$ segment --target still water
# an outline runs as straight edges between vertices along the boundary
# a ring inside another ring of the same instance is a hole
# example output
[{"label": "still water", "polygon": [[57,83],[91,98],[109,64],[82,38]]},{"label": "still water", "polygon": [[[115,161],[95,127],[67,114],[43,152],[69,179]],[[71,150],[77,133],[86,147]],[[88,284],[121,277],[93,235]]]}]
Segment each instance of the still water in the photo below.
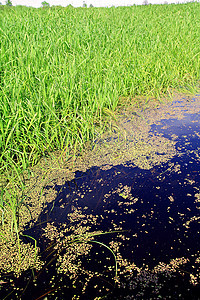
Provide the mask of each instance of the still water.
[{"label": "still water", "polygon": [[[200,146],[200,118],[199,111],[188,112],[184,105],[184,100],[171,104],[177,106],[182,112],[182,117],[172,116],[162,118],[155,124],[149,124],[148,135],[154,137],[155,144],[160,137],[173,141],[176,153],[166,161],[162,162],[162,152],[157,153],[157,158],[161,157],[161,161],[153,166],[146,169],[139,166],[131,160],[119,164],[94,166],[84,171],[76,171],[73,180],[66,181],[64,185],[55,184],[54,188],[57,192],[56,199],[45,206],[37,221],[37,227],[24,231],[38,240],[43,258],[46,262],[46,267],[38,274],[35,283],[30,282],[28,288],[23,292],[22,299],[27,299],[27,294],[31,292],[33,299],[98,299],[102,297],[109,299],[200,299],[200,290],[199,286],[200,276]],[[70,242],[69,235],[76,237],[77,241],[72,243],[82,245],[86,242],[89,246],[82,249],[73,248],[75,252],[81,255],[72,257],[72,253],[68,250]],[[24,288],[30,275],[15,280],[15,284]],[[77,267],[77,279],[72,270],[70,280],[68,268],[70,264]],[[87,234],[96,233],[93,238]],[[47,226],[52,223],[52,227]]]}]

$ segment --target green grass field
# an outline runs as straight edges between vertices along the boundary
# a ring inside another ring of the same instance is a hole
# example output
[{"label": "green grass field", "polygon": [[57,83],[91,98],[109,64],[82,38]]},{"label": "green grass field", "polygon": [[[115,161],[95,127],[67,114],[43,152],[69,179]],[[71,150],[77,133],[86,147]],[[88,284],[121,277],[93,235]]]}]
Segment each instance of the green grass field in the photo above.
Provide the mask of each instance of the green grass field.
[{"label": "green grass field", "polygon": [[89,140],[93,140],[98,130],[102,129],[105,124],[104,119],[105,109],[115,110],[118,105],[121,97],[132,98],[137,95],[153,95],[157,97],[172,88],[189,87],[197,87],[200,74],[200,3],[195,3],[177,5],[156,5],[110,8],[93,8],[53,7],[49,9],[39,9],[20,7],[0,7],[0,41],[1,45],[0,58],[0,172],[4,173],[8,170],[15,168],[26,168],[30,163],[35,164],[41,156],[58,149],[67,153],[69,149],[80,148]]},{"label": "green grass field", "polygon": [[[58,7],[36,9],[25,7],[12,7],[0,6],[0,189],[0,285],[5,283],[1,277],[2,272],[19,274],[29,268],[39,267],[37,241],[29,235],[23,235],[23,226],[30,220],[36,220],[47,198],[43,194],[43,189],[49,179],[45,172],[33,175],[29,190],[29,183],[27,179],[31,172],[28,167],[35,165],[41,157],[58,150],[66,159],[77,150],[83,149],[88,142],[93,142],[99,134],[108,129],[109,116],[115,116],[115,110],[127,103],[136,102],[138,97],[145,100],[149,97],[161,98],[173,90],[188,89],[193,92],[199,90],[200,74],[200,3],[194,3],[174,5],[155,5],[109,8],[74,8],[70,6],[66,8]],[[115,261],[115,277],[117,277],[117,260],[112,249],[100,242],[92,241],[110,251]],[[73,243],[79,244],[81,236],[85,241],[86,235],[71,234]],[[39,184],[38,190],[34,192],[30,189]],[[28,239],[29,244],[23,242],[22,237]],[[31,196],[35,201],[29,203]],[[53,200],[52,195],[48,201]]]}]

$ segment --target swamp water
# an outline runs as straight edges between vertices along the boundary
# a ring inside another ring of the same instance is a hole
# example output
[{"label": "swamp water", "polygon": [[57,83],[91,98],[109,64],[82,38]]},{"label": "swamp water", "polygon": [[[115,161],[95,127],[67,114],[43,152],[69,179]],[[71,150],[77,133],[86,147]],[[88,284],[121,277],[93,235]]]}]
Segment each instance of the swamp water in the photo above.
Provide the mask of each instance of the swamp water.
[{"label": "swamp water", "polygon": [[54,181],[45,187],[45,191],[54,189],[56,197],[43,205],[35,223],[27,224],[24,233],[36,239],[40,248],[41,260],[46,262],[39,272],[35,272],[34,282],[29,272],[14,280],[10,289],[5,285],[1,287],[2,300],[14,287],[18,288],[6,299],[28,299],[30,294],[33,299],[92,299],[130,299],[200,299],[200,108],[200,95],[193,98],[183,97],[170,103],[151,109],[136,109],[131,113],[123,113],[112,136],[98,142],[91,155],[79,163],[71,178],[63,177],[62,182]]}]

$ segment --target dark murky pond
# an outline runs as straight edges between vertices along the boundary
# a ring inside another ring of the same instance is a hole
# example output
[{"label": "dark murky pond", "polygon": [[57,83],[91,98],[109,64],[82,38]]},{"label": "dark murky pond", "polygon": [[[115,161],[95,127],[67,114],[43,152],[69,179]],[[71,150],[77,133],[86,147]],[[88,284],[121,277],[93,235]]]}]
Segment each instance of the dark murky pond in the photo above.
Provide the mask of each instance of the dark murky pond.
[{"label": "dark murky pond", "polygon": [[[36,277],[35,284],[31,282],[25,291],[24,289],[31,274],[15,280],[15,284],[23,290],[22,299],[27,299],[30,292],[33,299],[78,299],[74,295],[80,293],[80,299],[97,299],[104,296],[108,299],[200,299],[200,289],[199,285],[200,271],[200,143],[200,111],[196,113],[185,113],[183,118],[177,120],[176,116],[161,120],[156,124],[151,125],[149,135],[162,136],[175,142],[176,154],[166,162],[158,164],[146,170],[137,166],[130,160],[122,164],[110,166],[92,167],[85,172],[76,171],[74,179],[62,185],[54,185],[57,195],[56,199],[46,205],[39,217],[37,225],[25,232],[38,240],[42,253],[42,258],[48,263]],[[83,245],[85,241],[89,246],[81,250],[74,248],[80,255],[75,257],[68,249],[70,244],[77,245]],[[79,278],[71,270],[71,280],[66,274],[70,263],[78,269]],[[70,234],[76,238],[77,244],[68,238]],[[96,233],[94,237],[88,236],[88,232]],[[52,228],[47,226],[48,222],[53,222]],[[57,249],[54,243],[58,241]],[[15,299],[13,293],[10,299]],[[116,258],[117,260],[117,275],[116,272]],[[81,264],[77,261],[81,259]]]}]

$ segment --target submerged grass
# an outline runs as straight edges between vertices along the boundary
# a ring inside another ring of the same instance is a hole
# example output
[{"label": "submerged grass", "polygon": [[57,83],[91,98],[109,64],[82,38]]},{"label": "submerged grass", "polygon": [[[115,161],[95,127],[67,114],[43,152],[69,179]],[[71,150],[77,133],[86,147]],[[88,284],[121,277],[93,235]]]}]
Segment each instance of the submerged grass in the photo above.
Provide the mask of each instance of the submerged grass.
[{"label": "submerged grass", "polygon": [[110,8],[93,8],[89,9],[68,7],[67,8],[55,7],[48,9],[38,9],[22,7],[1,7],[0,26],[1,45],[0,60],[0,167],[1,173],[14,168],[26,168],[29,163],[35,164],[40,157],[56,149],[62,149],[66,156],[70,149],[80,149],[89,140],[93,140],[98,130],[104,126],[106,110],[114,111],[119,103],[120,97],[133,97],[137,95],[158,95],[172,88],[191,86],[195,87],[200,74],[200,26],[199,22],[200,12],[200,3],[190,3],[182,5],[156,5]]}]

